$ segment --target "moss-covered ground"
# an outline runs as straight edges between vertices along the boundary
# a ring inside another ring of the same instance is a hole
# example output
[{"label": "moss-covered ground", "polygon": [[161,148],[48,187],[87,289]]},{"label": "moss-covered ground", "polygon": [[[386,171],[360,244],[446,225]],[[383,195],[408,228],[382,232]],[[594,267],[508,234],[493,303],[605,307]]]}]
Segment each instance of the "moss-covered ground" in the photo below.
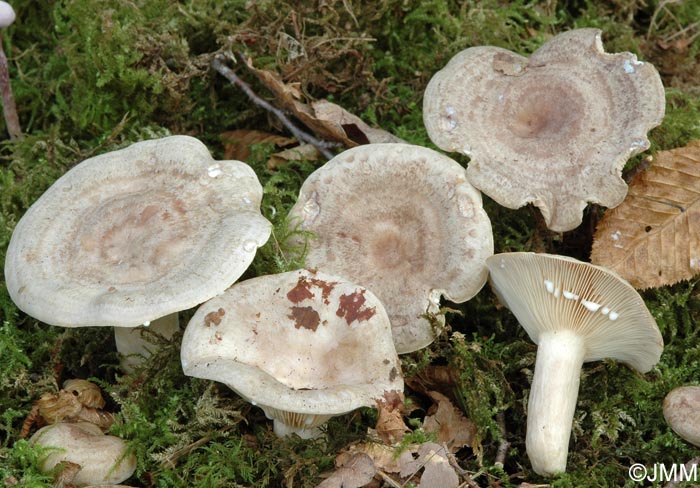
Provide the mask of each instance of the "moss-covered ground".
[{"label": "moss-covered ground", "polygon": [[[430,77],[461,49],[477,45],[496,45],[528,55],[555,33],[576,27],[600,27],[607,52],[631,51],[658,67],[667,90],[667,115],[662,125],[650,132],[651,152],[676,147],[700,136],[700,2],[692,0],[517,1],[385,0],[367,3],[354,0],[283,1],[205,0],[16,0],[17,21],[2,33],[24,137],[20,142],[0,141],[0,263],[15,225],[32,202],[64,172],[85,158],[142,140],[169,134],[188,134],[202,139],[218,159],[223,155],[222,131],[252,128],[284,134],[280,124],[209,67],[214,54],[244,52],[257,67],[279,72],[287,83],[298,83],[306,100],[327,99],[410,142],[432,147],[422,124],[422,93]],[[51,487],[51,478],[36,471],[37,454],[19,434],[35,400],[45,393],[57,391],[64,378],[93,378],[107,393],[109,409],[118,415],[112,432],[126,439],[138,458],[138,470],[128,484],[144,487],[314,487],[342,449],[363,438],[377,416],[369,408],[331,420],[327,442],[276,438],[262,412],[244,402],[224,386],[183,376],[179,363],[178,336],[158,349],[156,362],[132,375],[121,375],[110,329],[64,329],[40,323],[16,309],[0,280],[0,486]],[[615,362],[588,363],[583,370],[567,473],[550,481],[533,473],[524,449],[525,409],[536,349],[510,313],[498,305],[488,286],[465,305],[445,304],[461,313],[447,313],[448,331],[429,348],[402,358],[406,374],[429,373],[441,365],[457,373],[450,388],[464,414],[477,424],[481,450],[463,449],[456,454],[461,467],[474,475],[478,486],[503,487],[542,483],[560,487],[637,486],[627,475],[631,464],[682,464],[700,455],[699,451],[673,434],[662,417],[661,402],[671,387],[700,382],[700,287],[697,279],[642,294],[663,334],[666,347],[657,368],[643,376]],[[321,161],[288,164],[272,171],[265,168],[271,146],[257,145],[249,158],[266,190],[262,209],[275,225],[275,238],[262,249],[246,277],[296,267],[283,250],[289,231],[283,222],[303,180]],[[581,228],[561,235],[544,230],[534,209],[506,210],[485,198],[498,252],[537,250],[586,259],[590,250],[592,221],[599,210],[588,210]],[[503,433],[511,444],[503,468],[493,465]],[[242,67],[234,67],[239,75],[273,103],[270,93]],[[428,408],[431,400],[408,388],[407,399],[422,409]],[[407,423],[416,428],[422,413],[418,409]]]}]

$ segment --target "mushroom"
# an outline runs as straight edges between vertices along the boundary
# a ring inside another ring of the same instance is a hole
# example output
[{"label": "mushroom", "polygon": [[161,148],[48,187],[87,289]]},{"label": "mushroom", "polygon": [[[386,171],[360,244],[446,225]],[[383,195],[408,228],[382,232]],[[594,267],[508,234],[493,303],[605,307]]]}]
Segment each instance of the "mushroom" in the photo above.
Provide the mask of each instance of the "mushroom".
[{"label": "mushroom", "polygon": [[609,270],[564,256],[528,253],[502,253],[487,259],[491,285],[503,304],[508,307],[538,347],[535,367],[528,404],[526,449],[534,470],[543,476],[565,471],[569,441],[583,363],[608,358],[616,359],[643,373],[648,372],[659,360],[663,347],[663,340],[656,324],[639,294],[624,280]]},{"label": "mushroom", "polygon": [[467,172],[471,183],[503,206],[515,209],[531,202],[540,209],[549,228],[559,232],[573,229],[581,223],[583,210],[588,201],[611,207],[619,205],[626,195],[627,187],[621,176],[623,165],[628,158],[648,148],[647,132],[662,122],[665,109],[665,93],[659,74],[651,64],[638,61],[635,55],[629,52],[610,54],[604,52],[599,29],[585,28],[562,33],[552,38],[527,58],[501,48],[489,46],[471,47],[457,54],[429,81],[424,98],[424,122],[431,140],[445,151],[461,152],[471,157]]},{"label": "mushroom", "polygon": [[364,406],[372,406],[386,393],[404,389],[400,365],[392,340],[390,323],[382,304],[369,290],[340,278],[319,272],[298,270],[280,274],[263,276],[237,283],[224,293],[201,305],[185,329],[181,349],[182,366],[186,375],[222,382],[248,401],[262,408],[267,417],[274,420],[274,432],[280,436],[296,433],[303,438],[318,437],[321,433],[318,427],[330,418]]},{"label": "mushroom", "polygon": [[99,427],[86,422],[60,423],[49,425],[38,430],[29,440],[30,444],[48,448],[47,453],[39,462],[39,468],[42,473],[50,472],[60,463],[64,462],[73,463],[81,467],[70,483],[79,487],[89,485],[118,484],[132,476],[136,468],[136,459],[134,455],[127,453],[126,444],[123,440],[117,437],[103,434]]},{"label": "mushroom", "polygon": [[441,294],[453,302],[462,303],[474,296],[485,284],[487,275],[484,259],[493,253],[493,240],[490,222],[482,207],[481,195],[467,180],[465,170],[455,161],[430,149],[406,144],[388,143],[358,146],[341,153],[310,175],[302,186],[298,200],[289,215],[300,222],[300,228],[316,235],[308,243],[307,266],[344,277],[372,290],[384,304],[391,320],[395,345],[399,354],[415,351],[433,342],[443,316],[432,323],[425,314],[438,314]]},{"label": "mushroom", "polygon": [[668,393],[663,402],[663,414],[666,420],[674,432],[687,441],[697,446],[700,446],[700,386],[682,386],[674,389]]},{"label": "mushroom", "polygon": [[[247,269],[257,250],[269,237],[272,225],[258,212],[263,191],[252,169],[240,161],[214,161],[205,146],[194,137],[173,136],[134,144],[124,149],[91,158],[77,165],[60,178],[35,202],[18,223],[12,235],[6,257],[5,274],[9,294],[21,310],[46,323],[65,327],[115,326],[118,348],[125,342],[120,330],[148,324],[166,335],[171,335],[178,327],[176,313],[199,304],[224,291]],[[126,340],[139,339],[136,334]]]},{"label": "mushroom", "polygon": [[[22,137],[22,133],[15,102],[11,87],[10,80],[8,62],[2,44],[2,37],[0,33],[0,94],[3,104],[3,113],[9,135],[11,140],[16,140]],[[4,1],[0,1],[0,29],[6,28],[13,23],[16,17],[15,13],[11,5]]]}]

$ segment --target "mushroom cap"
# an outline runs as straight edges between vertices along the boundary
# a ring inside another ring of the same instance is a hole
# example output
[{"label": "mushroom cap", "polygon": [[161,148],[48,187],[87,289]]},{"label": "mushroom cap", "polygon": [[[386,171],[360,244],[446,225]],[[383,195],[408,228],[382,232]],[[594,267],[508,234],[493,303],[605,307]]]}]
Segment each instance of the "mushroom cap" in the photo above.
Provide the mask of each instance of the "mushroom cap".
[{"label": "mushroom cap", "polygon": [[392,340],[390,323],[382,304],[370,291],[341,278],[307,270],[298,270],[280,274],[263,276],[237,283],[223,294],[212,299],[201,306],[190,321],[183,336],[181,356],[184,374],[224,383],[252,403],[283,411],[303,414],[332,415],[342,414],[363,406],[371,406],[387,391],[404,389],[400,365]]},{"label": "mushroom cap", "polygon": [[626,194],[627,186],[621,177],[622,168],[628,158],[648,148],[647,131],[661,123],[665,110],[665,93],[659,74],[651,64],[641,62],[630,52],[610,54],[604,52],[599,29],[585,28],[562,33],[552,38],[527,58],[498,47],[486,46],[469,48],[457,54],[429,81],[424,98],[424,121],[431,140],[444,150],[464,153],[471,157],[467,172],[471,183],[506,208],[518,208],[530,202],[540,209],[549,228],[556,231],[571,230],[579,225],[586,202],[594,202],[609,207],[619,206]]},{"label": "mushroom cap", "polygon": [[666,420],[674,432],[687,441],[697,446],[700,446],[700,386],[682,386],[674,389],[668,393],[663,402],[663,414]]},{"label": "mushroom cap", "polygon": [[263,191],[252,169],[240,161],[214,161],[205,146],[199,140],[186,136],[174,136],[132,144],[127,148],[88,159],[71,169],[54,183],[30,208],[15,227],[6,256],[5,274],[8,291],[19,309],[48,324],[70,327],[85,326],[135,326],[199,304],[225,290],[247,269],[257,250],[269,237],[272,225],[258,212]]},{"label": "mushroom cap", "polygon": [[15,12],[13,8],[9,3],[4,1],[0,1],[0,28],[4,28],[9,26],[15,21],[16,17]]},{"label": "mushroom cap", "polygon": [[305,265],[347,278],[370,289],[381,299],[390,317],[397,351],[401,354],[418,350],[434,341],[435,332],[425,313],[438,313],[441,294],[454,302],[463,302],[474,296],[485,284],[488,274],[483,260],[493,253],[493,239],[490,222],[482,207],[481,194],[468,182],[464,168],[453,160],[430,149],[412,145],[387,143],[363,145],[339,154],[309,176],[302,186],[299,199],[288,215],[301,222],[301,229],[310,231],[316,236],[309,241]]},{"label": "mushroom cap", "polygon": [[616,359],[643,373],[648,371],[659,361],[663,348],[663,340],[657,325],[639,294],[622,278],[607,269],[564,256],[529,253],[501,253],[488,258],[486,262],[490,272],[490,283],[503,304],[509,308],[534,342],[539,343],[540,334],[550,331],[569,330],[583,337],[585,345],[584,362],[609,358]]},{"label": "mushroom cap", "polygon": [[134,472],[136,468],[136,459],[134,455],[126,454],[126,443],[118,437],[103,434],[99,427],[93,424],[85,422],[76,423],[56,423],[39,429],[30,439],[30,443],[46,447],[57,448],[49,451],[46,456],[40,460],[40,471],[49,472],[58,464],[65,461],[77,464],[82,467],[72,482],[75,486],[82,486],[96,484],[117,484],[129,478]]}]

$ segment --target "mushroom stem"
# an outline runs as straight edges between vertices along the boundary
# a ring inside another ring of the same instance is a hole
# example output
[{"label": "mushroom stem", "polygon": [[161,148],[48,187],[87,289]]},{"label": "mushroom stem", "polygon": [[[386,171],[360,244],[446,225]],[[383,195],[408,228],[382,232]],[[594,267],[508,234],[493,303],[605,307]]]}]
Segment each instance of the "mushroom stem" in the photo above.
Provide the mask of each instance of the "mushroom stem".
[{"label": "mushroom stem", "polygon": [[568,451],[568,446],[577,399],[580,379],[580,374],[583,363],[585,350],[584,338],[569,330],[562,330],[542,333],[539,338],[535,369],[528,403],[526,449],[534,471],[541,475],[550,475],[565,471]]},{"label": "mushroom stem", "polygon": [[2,37],[0,33],[0,95],[2,99],[3,107],[3,113],[10,139],[14,141],[22,137],[22,133],[15,102],[11,87],[9,73],[8,61],[2,46]]},{"label": "mushroom stem", "polygon": [[114,327],[116,347],[121,356],[120,365],[125,372],[130,373],[151,354],[154,344],[143,337],[141,332],[145,326],[151,331],[161,335],[166,339],[170,339],[179,328],[179,322],[178,313],[174,313],[162,317],[152,321],[146,326],[146,324],[136,327]]}]

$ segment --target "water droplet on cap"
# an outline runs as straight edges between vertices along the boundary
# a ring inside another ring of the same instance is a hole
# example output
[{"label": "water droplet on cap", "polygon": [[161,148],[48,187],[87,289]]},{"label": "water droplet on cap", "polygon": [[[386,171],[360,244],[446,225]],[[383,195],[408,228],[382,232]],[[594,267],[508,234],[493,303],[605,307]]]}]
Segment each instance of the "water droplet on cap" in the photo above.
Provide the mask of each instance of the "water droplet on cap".
[{"label": "water droplet on cap", "polygon": [[312,221],[317,217],[320,212],[320,207],[316,200],[318,196],[316,192],[314,192],[309,200],[305,203],[303,207],[302,212],[307,220]]}]

